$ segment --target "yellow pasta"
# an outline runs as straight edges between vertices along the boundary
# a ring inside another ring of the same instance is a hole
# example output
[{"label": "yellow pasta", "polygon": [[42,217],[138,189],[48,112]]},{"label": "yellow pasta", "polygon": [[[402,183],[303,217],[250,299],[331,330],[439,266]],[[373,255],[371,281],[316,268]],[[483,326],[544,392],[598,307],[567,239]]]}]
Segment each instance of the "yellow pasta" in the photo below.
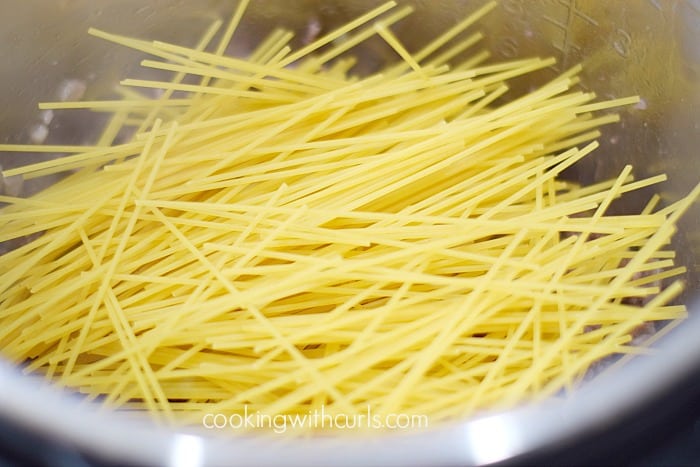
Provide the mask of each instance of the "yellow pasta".
[{"label": "yellow pasta", "polygon": [[[508,81],[552,66],[552,58],[530,58],[486,64],[488,53],[477,50],[455,65],[449,61],[476,46],[484,35],[468,30],[495,5],[487,4],[415,52],[406,49],[390,28],[412,11],[388,2],[299,49],[290,49],[291,32],[275,29],[246,59],[223,56],[249,4],[242,0],[219,37],[222,21],[213,22],[193,48],[90,30],[92,35],[151,55],[141,66],[171,74],[171,79],[123,79],[119,99],[39,104],[41,109],[86,109],[113,114],[93,146],[0,145],[0,151],[63,153],[62,157],[3,171],[3,175],[33,178],[64,172],[64,179],[27,199],[0,196],[0,241],[25,241],[0,257],[0,350],[5,357],[109,407],[147,412],[161,422],[199,424],[205,414],[242,414],[249,410],[273,416],[310,413],[320,408],[349,416],[363,413],[369,404],[377,413],[425,414],[435,424],[550,396],[574,388],[596,362],[653,352],[638,343],[640,330],[651,323],[682,320],[686,309],[672,301],[680,294],[685,267],[676,265],[670,245],[677,220],[700,195],[700,185],[684,198],[662,207],[656,195],[635,214],[609,214],[610,204],[628,193],[666,181],[664,174],[636,181],[629,165],[616,178],[582,186],[561,176],[566,169],[596,154],[600,126],[617,122],[618,115],[600,112],[638,102],[636,96],[596,102],[594,94],[577,91],[579,65],[524,95],[511,95]],[[353,76],[353,48],[375,36],[398,58],[373,76]],[[158,98],[139,93],[140,87],[164,90]],[[116,143],[122,133],[133,134],[126,143]]]}]

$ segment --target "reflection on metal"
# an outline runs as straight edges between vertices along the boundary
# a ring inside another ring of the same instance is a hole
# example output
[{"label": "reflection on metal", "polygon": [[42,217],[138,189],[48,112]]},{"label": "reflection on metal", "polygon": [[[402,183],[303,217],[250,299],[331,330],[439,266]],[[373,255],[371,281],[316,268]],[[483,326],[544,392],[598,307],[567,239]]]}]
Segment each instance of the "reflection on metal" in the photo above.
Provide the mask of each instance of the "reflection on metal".
[{"label": "reflection on metal", "polygon": [[517,426],[512,424],[505,417],[495,415],[475,420],[464,427],[464,436],[471,455],[476,464],[489,464],[506,460],[523,451],[523,441]]},{"label": "reflection on metal", "polygon": [[178,434],[173,437],[172,447],[170,451],[170,460],[167,467],[199,467],[203,466],[205,457],[203,440],[199,437],[185,434]]}]

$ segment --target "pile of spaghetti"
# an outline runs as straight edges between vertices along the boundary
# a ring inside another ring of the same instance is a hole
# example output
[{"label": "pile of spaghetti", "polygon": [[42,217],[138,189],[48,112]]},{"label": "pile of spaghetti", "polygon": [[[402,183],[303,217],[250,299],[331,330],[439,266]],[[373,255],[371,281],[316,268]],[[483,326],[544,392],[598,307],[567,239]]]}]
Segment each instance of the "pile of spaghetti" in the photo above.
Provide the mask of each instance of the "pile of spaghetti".
[{"label": "pile of spaghetti", "polygon": [[[612,215],[607,212],[614,199],[665,180],[663,175],[635,181],[628,166],[615,178],[584,187],[561,178],[561,173],[595,151],[599,125],[616,122],[618,115],[597,111],[638,101],[635,97],[597,103],[593,94],[576,90],[578,66],[524,96],[508,96],[508,80],[550,67],[554,61],[537,58],[487,64],[485,53],[468,51],[482,36],[462,34],[494,5],[488,4],[419,50],[408,52],[390,29],[411,10],[388,3],[297,50],[290,50],[290,32],[277,29],[244,60],[223,55],[248,2],[243,1],[222,33],[214,23],[194,48],[130,38],[95,30],[91,34],[151,55],[141,65],[168,73],[169,81],[124,80],[117,100],[45,103],[45,109],[87,108],[113,114],[95,146],[2,146],[2,150],[68,153],[63,157],[4,171],[27,178],[66,172],[62,180],[30,198],[1,197],[0,242],[30,236],[25,244],[0,257],[0,340],[3,356],[110,407],[149,411],[157,419],[198,423],[206,413],[296,414],[323,407],[326,413],[356,414],[360,412],[426,414],[435,422],[555,394],[577,383],[593,363],[611,355],[644,352],[630,340],[643,323],[682,319],[686,310],[671,303],[682,287],[667,279],[684,273],[667,247],[679,217],[698,194],[697,189],[685,199],[661,206],[656,196],[636,214]],[[383,39],[398,59],[378,73],[363,78],[352,75],[355,59],[345,53],[371,37]],[[135,92],[134,87],[164,90],[157,95]],[[134,134],[126,143],[115,139],[126,132]]]}]

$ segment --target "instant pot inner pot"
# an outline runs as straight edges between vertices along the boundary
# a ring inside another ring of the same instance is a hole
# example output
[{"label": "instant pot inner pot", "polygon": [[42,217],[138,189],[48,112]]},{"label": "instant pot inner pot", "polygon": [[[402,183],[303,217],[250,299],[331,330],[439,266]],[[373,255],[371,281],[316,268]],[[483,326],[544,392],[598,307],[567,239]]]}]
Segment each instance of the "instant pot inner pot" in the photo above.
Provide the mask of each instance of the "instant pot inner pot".
[{"label": "instant pot inner pot", "polygon": [[[535,56],[553,56],[558,60],[554,66],[516,82],[514,92],[520,95],[576,64],[583,63],[581,88],[595,92],[602,99],[640,95],[639,104],[617,110],[622,122],[602,128],[601,149],[566,176],[588,183],[616,176],[625,164],[632,164],[637,178],[664,173],[670,178],[661,191],[662,202],[672,202],[687,193],[698,181],[699,168],[697,150],[700,132],[700,6],[697,0],[614,2],[599,0],[501,0],[495,9],[474,27],[485,34],[483,45],[496,61]],[[88,111],[51,112],[37,110],[39,101],[104,99],[112,95],[113,86],[123,77],[139,75],[138,64],[144,56],[85,34],[89,27],[147,39],[156,39],[191,46],[215,18],[229,18],[236,2],[211,0],[194,2],[178,0],[123,1],[89,0],[55,1],[29,0],[6,5],[0,18],[0,57],[5,65],[0,76],[0,143],[90,144],[105,120]],[[297,1],[253,0],[241,23],[229,52],[243,55],[278,25],[294,30],[296,47],[360,15],[381,2],[361,0],[339,2],[315,0]],[[415,12],[392,28],[409,50],[413,50],[486,2],[476,0],[407,1],[415,6]],[[699,287],[698,264],[700,250],[700,207],[696,203],[680,222],[674,246],[679,253],[678,262],[687,267],[685,295],[680,299],[688,305],[691,317],[678,330],[700,329],[695,303]],[[372,39],[358,48],[357,73],[370,73],[396,58],[393,52]],[[50,177],[28,181],[4,180],[1,186],[6,194],[28,195],[57,180]],[[6,169],[56,156],[48,154],[0,154],[0,165]],[[658,357],[646,357],[638,363],[650,374],[648,385],[661,387],[666,383],[651,374],[665,365]],[[18,408],[29,406],[21,402],[5,414],[58,430],[60,423],[24,414]],[[403,449],[427,448],[426,439],[454,450],[458,444],[444,445],[457,439],[453,433],[439,438],[426,438]],[[644,192],[614,206],[622,213],[631,205],[637,210],[651,192]],[[103,449],[109,449],[79,428],[70,433]],[[540,424],[561,418],[561,414],[537,412]],[[171,444],[170,433],[160,433],[155,445]],[[582,419],[572,422],[582,427],[595,421],[576,412]],[[474,422],[466,422],[460,433],[473,433]],[[151,449],[149,460],[163,459]],[[686,355],[677,365],[692,363]],[[485,460],[461,453],[472,461]],[[519,451],[530,448],[523,440]],[[639,391],[630,387],[631,399]]]}]

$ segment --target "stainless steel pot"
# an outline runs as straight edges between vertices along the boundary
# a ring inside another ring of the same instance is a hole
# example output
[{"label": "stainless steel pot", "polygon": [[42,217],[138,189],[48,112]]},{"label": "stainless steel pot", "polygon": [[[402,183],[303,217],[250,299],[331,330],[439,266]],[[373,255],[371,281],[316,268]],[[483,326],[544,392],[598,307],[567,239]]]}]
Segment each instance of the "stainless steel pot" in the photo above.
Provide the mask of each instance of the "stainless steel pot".
[{"label": "stainless steel pot", "polygon": [[[219,439],[204,431],[175,432],[123,414],[98,412],[77,403],[70,394],[46,387],[7,363],[0,362],[0,418],[102,459],[117,462],[178,465],[449,465],[482,464],[511,458],[578,438],[631,413],[656,396],[664,394],[700,363],[700,279],[700,206],[695,205],[682,221],[676,242],[681,262],[689,269],[684,300],[692,316],[658,343],[657,355],[641,358],[584,386],[565,402],[552,400],[502,413],[495,413],[425,432],[384,435],[371,440],[330,438],[287,441],[257,438]],[[556,56],[558,67],[533,78],[536,82],[580,61],[585,65],[582,85],[606,98],[640,94],[642,103],[622,112],[622,124],[604,129],[601,154],[572,175],[586,182],[611,176],[629,162],[640,176],[665,172],[670,176],[662,194],[664,200],[676,199],[698,181],[700,158],[696,151],[700,133],[700,0],[504,0],[480,25],[487,34],[486,45],[496,59],[538,55]],[[77,112],[53,115],[36,110],[37,102],[83,96],[87,99],[104,97],[118,79],[134,70],[140,56],[85,35],[89,25],[123,34],[193,45],[196,36],[215,18],[229,16],[236,2],[221,0],[22,0],[0,0],[0,143],[48,142],[77,143],[88,141],[97,124],[91,114]],[[302,40],[313,26],[329,30],[380,2],[368,0],[332,1],[324,0],[254,0],[236,37],[236,51],[245,50],[275,25],[288,26]],[[397,27],[397,33],[410,49],[485,2],[478,0],[414,1],[417,11]],[[370,71],[386,58],[370,44],[361,51],[363,67]],[[7,168],[46,156],[0,154],[0,165]],[[5,179],[4,189],[29,193],[42,187]],[[524,90],[534,82],[521,82]]]}]

